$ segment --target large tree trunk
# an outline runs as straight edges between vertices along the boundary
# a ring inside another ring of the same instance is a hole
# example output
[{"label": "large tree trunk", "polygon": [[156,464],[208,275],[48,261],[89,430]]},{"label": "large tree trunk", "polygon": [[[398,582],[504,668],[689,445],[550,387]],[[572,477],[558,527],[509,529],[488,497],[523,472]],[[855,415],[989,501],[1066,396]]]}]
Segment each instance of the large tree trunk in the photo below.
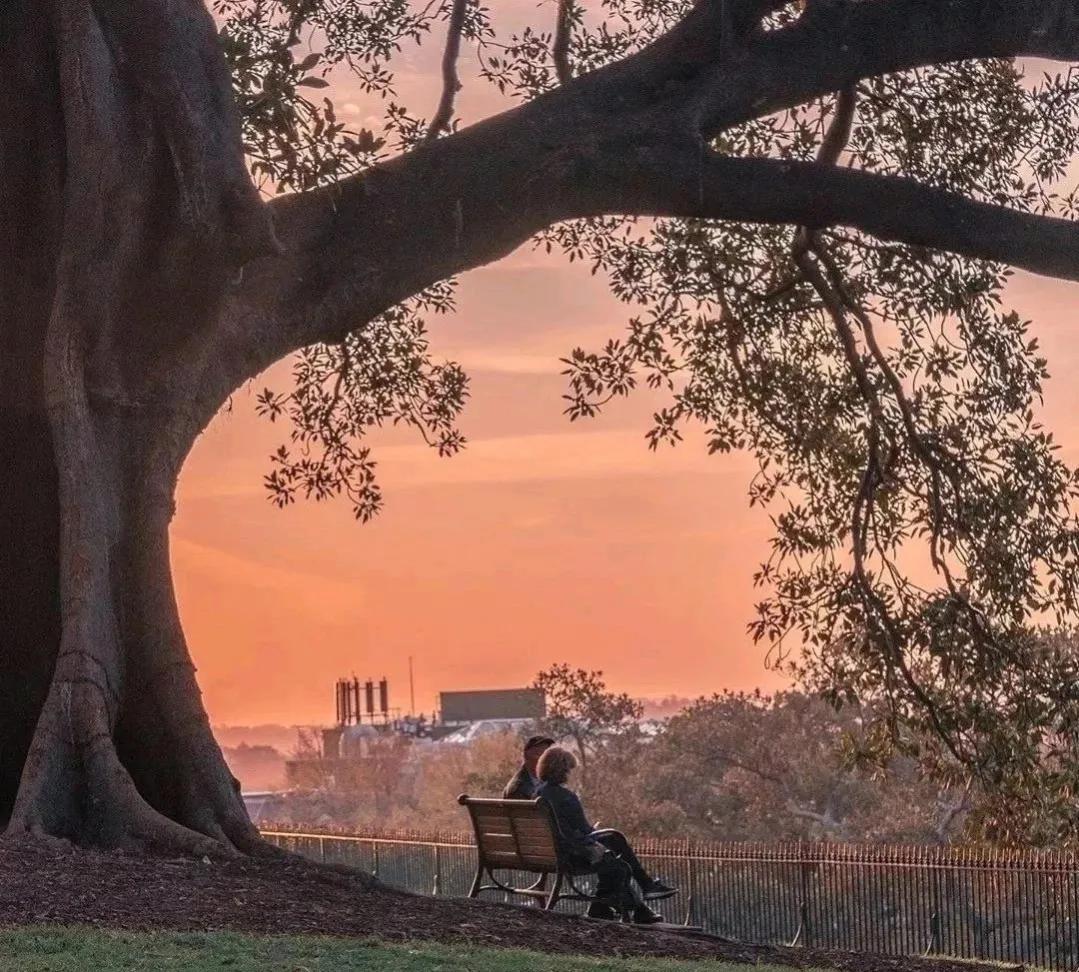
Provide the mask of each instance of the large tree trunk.
[{"label": "large tree trunk", "polygon": [[229,86],[211,22],[199,0],[82,3],[17,0],[0,8],[0,437],[0,571],[0,809],[10,833],[27,832],[107,845],[146,845],[203,852],[252,851],[261,845],[210,731],[177,613],[170,575],[168,536],[176,479],[191,438],[174,434],[189,377],[181,362],[195,360],[219,314],[228,284],[247,257],[272,248],[272,231],[244,169]]},{"label": "large tree trunk", "polygon": [[0,159],[0,470],[0,666],[0,822],[9,816],[34,729],[49,686],[59,640],[58,563],[59,509],[54,456],[42,384],[43,340],[54,286],[55,254],[60,233],[59,199],[62,182],[63,135],[57,111],[59,97],[53,72],[40,70],[53,59],[47,33],[36,29],[30,4],[0,7]]}]

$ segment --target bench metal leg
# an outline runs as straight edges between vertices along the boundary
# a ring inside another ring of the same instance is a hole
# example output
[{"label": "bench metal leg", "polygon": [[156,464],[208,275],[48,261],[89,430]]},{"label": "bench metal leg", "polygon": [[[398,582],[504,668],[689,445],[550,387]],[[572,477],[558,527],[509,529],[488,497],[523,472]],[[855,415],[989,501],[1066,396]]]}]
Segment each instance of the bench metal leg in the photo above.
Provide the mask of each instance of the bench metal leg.
[{"label": "bench metal leg", "polygon": [[[541,874],[536,883],[532,886],[532,890],[542,891],[540,892],[546,891],[547,878],[547,874]],[[537,907],[541,906],[540,898],[532,897],[530,900],[533,905]]]},{"label": "bench metal leg", "polygon": [[483,878],[484,868],[482,864],[477,867],[477,872],[468,895],[469,898],[474,898],[478,897]]},{"label": "bench metal leg", "polygon": [[560,871],[556,876],[552,890],[548,896],[544,906],[544,910],[552,910],[557,903],[559,899],[563,881],[563,875]]}]

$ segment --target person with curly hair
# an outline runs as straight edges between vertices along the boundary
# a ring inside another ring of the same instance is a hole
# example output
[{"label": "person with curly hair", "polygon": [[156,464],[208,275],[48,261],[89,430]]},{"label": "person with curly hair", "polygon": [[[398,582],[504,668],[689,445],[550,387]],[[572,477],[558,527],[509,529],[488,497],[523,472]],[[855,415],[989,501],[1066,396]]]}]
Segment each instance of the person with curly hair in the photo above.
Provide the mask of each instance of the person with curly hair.
[{"label": "person with curly hair", "polygon": [[[628,892],[633,895],[633,921],[650,925],[664,920],[644,902],[668,898],[677,893],[676,889],[649,875],[644,869],[625,836],[619,830],[597,829],[589,822],[579,797],[566,785],[571,772],[577,765],[576,757],[569,750],[559,746],[549,746],[538,761],[537,774],[541,782],[536,794],[551,807],[557,824],[563,851],[576,863],[585,864],[598,875],[596,900],[591,903],[587,913],[591,918],[614,919],[618,913],[610,903]],[[640,889],[640,896],[633,893],[631,883],[635,880]]]}]

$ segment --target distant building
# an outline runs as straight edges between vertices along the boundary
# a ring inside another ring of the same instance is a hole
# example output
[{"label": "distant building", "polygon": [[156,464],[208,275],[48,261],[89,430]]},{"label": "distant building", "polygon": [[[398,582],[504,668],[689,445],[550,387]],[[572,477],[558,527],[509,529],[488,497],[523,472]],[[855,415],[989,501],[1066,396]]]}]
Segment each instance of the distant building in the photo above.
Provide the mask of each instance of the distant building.
[{"label": "distant building", "polygon": [[[371,774],[407,772],[412,763],[412,749],[441,741],[466,745],[480,738],[507,732],[526,732],[532,723],[546,716],[545,694],[540,690],[531,688],[440,692],[441,713],[437,715],[402,716],[389,707],[387,681],[339,679],[335,689],[337,722],[331,727],[302,732],[297,753],[284,764],[285,786],[291,790],[351,790],[371,785]],[[261,813],[267,812],[253,794],[252,802]],[[377,708],[375,701],[375,685],[379,686]]]},{"label": "distant building", "polygon": [[542,690],[530,688],[442,692],[440,696],[441,724],[446,725],[456,725],[491,720],[514,720],[543,719],[546,714],[545,696]]}]

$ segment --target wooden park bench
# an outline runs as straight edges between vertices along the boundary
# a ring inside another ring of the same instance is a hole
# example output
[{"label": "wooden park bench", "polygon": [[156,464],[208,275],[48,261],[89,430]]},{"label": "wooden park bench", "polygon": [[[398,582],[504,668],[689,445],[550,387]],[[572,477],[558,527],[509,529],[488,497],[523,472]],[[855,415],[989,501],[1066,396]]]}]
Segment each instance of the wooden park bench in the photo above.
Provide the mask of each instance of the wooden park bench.
[{"label": "wooden park bench", "polygon": [[[558,824],[548,804],[541,799],[527,800],[511,800],[460,796],[457,801],[468,810],[474,831],[477,851],[477,871],[468,896],[473,899],[486,890],[524,896],[542,903],[543,908],[551,911],[560,900],[592,902],[596,897],[579,886],[575,879],[594,873],[589,867],[570,861],[560,849]],[[537,876],[535,882],[526,887],[518,887],[501,882],[495,874],[496,870],[523,872]],[[683,931],[700,931],[699,926],[689,926],[658,924],[643,927]],[[547,880],[553,876],[553,886],[547,891]]]},{"label": "wooden park bench", "polygon": [[[474,831],[477,851],[477,872],[468,896],[473,898],[486,891],[500,891],[541,901],[546,910],[552,910],[559,900],[592,901],[594,896],[581,889],[573,878],[592,873],[588,869],[574,865],[560,852],[557,838],[558,826],[550,808],[544,800],[510,800],[462,796],[457,801],[468,810]],[[529,887],[517,887],[505,884],[494,875],[495,870],[519,871],[539,876]],[[554,876],[551,890],[546,889],[548,878]]]}]

